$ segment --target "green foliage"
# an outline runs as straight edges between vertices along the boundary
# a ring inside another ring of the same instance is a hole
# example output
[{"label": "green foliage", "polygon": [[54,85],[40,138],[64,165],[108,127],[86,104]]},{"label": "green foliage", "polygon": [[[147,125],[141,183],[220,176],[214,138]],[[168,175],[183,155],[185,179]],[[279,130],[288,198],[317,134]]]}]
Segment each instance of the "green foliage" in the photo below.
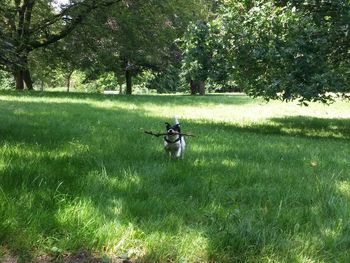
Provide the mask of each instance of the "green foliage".
[{"label": "green foliage", "polygon": [[227,44],[224,44],[225,39],[223,38],[222,25],[222,21],[218,18],[209,22],[199,21],[190,24],[180,41],[180,45],[183,53],[181,73],[182,78],[188,83],[193,82],[193,83],[206,82],[210,84],[207,90],[211,91],[220,88],[224,90],[234,86],[235,78],[230,71],[232,67],[227,61],[227,54],[224,52]]},{"label": "green foliage", "polygon": [[146,87],[150,89],[154,89],[159,93],[175,93],[180,91],[184,91],[183,84],[181,81],[180,73],[181,73],[180,69],[176,67],[169,67],[164,71],[153,74],[151,78],[149,78],[146,84]]},{"label": "green foliage", "polygon": [[0,70],[0,89],[3,90],[8,90],[13,88],[14,86],[14,85],[13,81],[11,77],[7,72]]},{"label": "green foliage", "polygon": [[[74,1],[55,10],[49,0],[37,1],[21,0],[15,1],[5,0],[0,9],[0,67],[14,75],[17,89],[32,88],[31,74],[36,88],[44,83],[49,86],[68,81],[75,70],[83,71],[88,80],[101,80],[101,85],[108,87],[112,85],[105,82],[105,74],[113,73],[120,88],[124,77],[128,79],[128,92],[131,92],[131,77],[135,78],[137,83],[143,78],[136,78],[147,71],[152,71],[155,77],[148,84],[160,92],[178,91],[182,82],[191,83],[191,91],[203,91],[205,81],[211,85],[207,90],[214,90],[219,87],[223,90],[234,87],[244,91],[253,96],[287,101],[297,99],[302,103],[310,101],[331,102],[335,93],[346,97],[350,89],[350,46],[349,42],[350,4],[348,0],[325,1],[321,0],[266,0],[262,1],[206,0],[123,1],[119,0],[94,0]],[[182,80],[177,79],[177,67],[182,58],[182,66],[180,76]],[[101,90],[105,87],[89,87],[90,90]],[[175,39],[180,39],[180,48],[174,43]]]},{"label": "green foliage", "polygon": [[84,71],[88,80],[93,81],[100,78],[106,72],[114,72],[120,86],[126,72],[131,73],[132,77],[136,77],[145,71],[164,72],[170,66],[179,62],[179,51],[173,42],[176,38],[180,37],[190,20],[205,16],[205,11],[206,1],[190,1],[186,0],[164,1],[146,0],[148,1],[121,1],[112,8],[97,10],[84,19],[84,24],[78,27],[62,41],[50,47],[54,56],[52,60],[48,61],[63,72],[72,69]]},{"label": "green foliage", "polygon": [[350,16],[350,4],[346,1],[327,2],[323,1],[319,4],[302,1],[295,2],[291,1],[271,1],[257,2],[250,5],[230,1],[220,9],[220,15],[214,22],[220,31],[216,36],[218,48],[215,55],[219,57],[218,61],[225,61],[220,68],[224,70],[223,75],[231,75],[246,92],[253,96],[260,96],[266,99],[274,99],[289,100],[298,99],[302,102],[307,101],[318,101],[327,102],[333,100],[329,93],[334,92],[344,93],[350,91],[350,55],[348,51],[350,47],[348,40]]},{"label": "green foliage", "polygon": [[12,44],[11,44],[9,40],[5,35],[1,27],[0,30],[0,69],[6,69],[6,65],[12,63],[16,64],[16,60],[14,54],[14,48]]},{"label": "green foliage", "polygon": [[119,86],[116,78],[115,77],[113,72],[109,72],[108,74],[107,72],[102,74],[95,80],[91,81],[87,81],[83,84],[85,84],[83,88],[89,92],[102,92],[105,90],[114,90],[118,89]]},{"label": "green foliage", "polygon": [[37,49],[53,44],[66,37],[79,25],[88,18],[92,12],[102,8],[116,4],[119,0],[106,0],[96,1],[92,0],[76,1],[70,1],[66,4],[55,9],[51,0],[35,1],[37,0],[18,0],[14,1],[8,0],[4,0],[0,9],[0,22],[1,32],[11,45],[14,55],[14,59],[10,59],[2,57],[3,43],[0,43],[0,65],[6,70],[15,76],[16,89],[21,90],[25,88],[32,91],[33,85],[28,58],[30,53]]},{"label": "green foliage", "polygon": [[213,51],[211,45],[210,47],[208,42],[209,32],[209,27],[207,23],[203,21],[198,21],[195,23],[191,23],[188,28],[181,40],[181,47],[183,52],[182,75],[187,82],[189,83],[191,80],[196,82],[201,81],[206,81],[209,76],[211,68],[210,65],[210,58]]}]

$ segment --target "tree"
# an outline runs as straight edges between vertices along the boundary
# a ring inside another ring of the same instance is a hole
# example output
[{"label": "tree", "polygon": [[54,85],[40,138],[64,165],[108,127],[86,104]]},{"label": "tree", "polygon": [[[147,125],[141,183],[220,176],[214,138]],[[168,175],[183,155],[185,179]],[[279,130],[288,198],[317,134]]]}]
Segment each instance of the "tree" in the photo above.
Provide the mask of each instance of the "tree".
[{"label": "tree", "polygon": [[182,72],[182,76],[189,85],[191,94],[193,95],[199,93],[200,95],[204,95],[206,90],[205,83],[210,80],[221,82],[218,78],[220,74],[219,72],[224,72],[223,67],[224,65],[221,60],[225,58],[219,56],[217,51],[221,48],[218,45],[217,37],[220,37],[218,28],[216,22],[211,18],[217,16],[218,9],[221,4],[219,0],[213,0],[207,3],[208,9],[206,15],[203,19],[190,23],[180,42],[181,49],[183,53],[182,66],[181,68]]},{"label": "tree", "polygon": [[350,13],[350,4],[347,0],[325,1],[282,1],[263,1],[259,2],[247,1],[241,3],[234,1],[228,1],[220,8],[220,14],[216,19],[220,32],[216,37],[219,48],[213,53],[226,57],[226,64],[222,69],[227,72],[222,76],[234,76],[235,80],[252,96],[261,96],[268,100],[273,99],[287,100],[299,99],[302,104],[308,101],[317,101],[328,102],[332,99],[331,92],[342,93],[343,95],[350,90],[350,55],[348,51],[350,47],[349,35]]},{"label": "tree", "polygon": [[[41,81],[46,79],[45,74],[47,68],[58,70],[62,72],[67,72],[67,77],[75,69],[83,70],[86,74],[87,78],[91,80],[111,71],[118,77],[118,83],[122,73],[127,83],[127,93],[132,93],[132,78],[145,70],[160,71],[164,70],[177,59],[179,52],[173,42],[176,38],[180,37],[190,20],[204,15],[203,7],[207,0],[196,1],[192,0],[163,1],[149,0],[143,1],[135,0],[125,1],[107,0],[99,1],[89,0],[73,2],[58,9],[52,7],[49,0],[35,0],[36,8],[32,9],[35,14],[31,20],[30,36],[27,41],[28,50],[24,52],[25,64],[23,59],[18,68],[11,64],[6,64],[7,70],[14,72],[20,71],[19,77],[24,76],[29,76],[32,85],[32,79],[28,69],[35,70],[34,78]],[[17,81],[17,88],[22,89],[27,85],[24,77],[23,81]],[[115,2],[119,2],[111,8],[101,8]],[[40,45],[34,46],[34,39],[40,40]],[[28,1],[18,2],[24,6]],[[8,1],[7,8],[14,4]],[[15,44],[16,56],[18,48]],[[7,34],[12,30],[6,29]]]},{"label": "tree", "polygon": [[73,35],[78,35],[84,47],[83,57],[88,56],[90,61],[80,67],[90,79],[97,78],[105,72],[114,72],[119,82],[122,76],[125,80],[126,86],[126,94],[132,94],[132,79],[144,71],[160,72],[165,71],[173,64],[178,62],[180,54],[178,48],[173,42],[182,35],[190,21],[205,15],[203,8],[206,4],[206,0],[176,0],[178,1],[168,0],[160,1],[152,0],[134,1],[120,2],[116,7],[105,12],[96,12],[83,25],[76,29],[74,33],[63,41],[71,41]]},{"label": "tree", "polygon": [[34,83],[38,83],[42,91],[46,85],[54,86],[61,82],[60,84],[62,87],[63,81],[69,93],[71,81],[71,77],[77,66],[76,66],[80,61],[80,56],[75,52],[73,47],[67,47],[63,41],[59,41],[43,48],[37,49],[30,53],[28,58],[29,62],[29,67],[31,71],[32,78]]},{"label": "tree", "polygon": [[9,64],[14,64],[18,63],[15,58],[14,50],[14,46],[10,43],[9,39],[6,38],[1,28],[0,29],[0,69],[5,69],[4,66],[4,65]]},{"label": "tree", "polygon": [[53,8],[51,0],[3,0],[4,2],[0,8],[0,27],[3,28],[3,34],[8,40],[12,47],[15,59],[11,60],[5,60],[1,59],[0,62],[5,69],[13,74],[16,82],[16,88],[21,90],[25,87],[30,90],[34,87],[28,65],[28,56],[33,50],[50,45],[67,36],[79,25],[83,22],[92,11],[100,8],[109,6],[121,0],[102,0],[98,1],[94,0],[72,1],[69,4],[65,5],[58,11]]},{"label": "tree", "polygon": [[149,76],[146,80],[146,88],[155,90],[159,93],[174,93],[180,91],[185,91],[182,87],[181,78],[179,77],[181,72],[180,66],[176,63],[172,64],[159,72],[155,72]]},{"label": "tree", "polygon": [[201,95],[205,95],[205,82],[210,74],[211,66],[211,62],[210,62],[213,50],[208,44],[209,34],[209,27],[207,23],[203,21],[197,21],[196,23],[192,23],[188,28],[182,39],[183,60],[182,69],[183,75],[186,80],[190,85],[190,90],[192,95],[198,93]]},{"label": "tree", "polygon": [[113,54],[125,75],[126,85],[126,94],[132,94],[132,78],[144,70],[150,70],[158,72],[162,71],[166,71],[169,65],[177,62],[179,53],[174,41],[182,35],[191,20],[200,18],[206,15],[206,10],[207,2],[204,0],[198,1],[190,0],[179,0],[175,1],[171,0],[158,1],[154,0],[146,1],[134,1],[115,11],[110,14],[108,20],[109,30],[113,37],[113,42],[118,47]]}]

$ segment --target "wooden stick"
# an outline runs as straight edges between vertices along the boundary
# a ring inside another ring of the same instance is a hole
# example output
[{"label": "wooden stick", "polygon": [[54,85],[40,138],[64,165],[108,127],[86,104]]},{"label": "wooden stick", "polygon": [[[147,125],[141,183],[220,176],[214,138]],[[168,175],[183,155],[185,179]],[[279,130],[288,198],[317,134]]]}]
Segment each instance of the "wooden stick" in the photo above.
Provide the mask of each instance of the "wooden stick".
[{"label": "wooden stick", "polygon": [[155,133],[151,131],[144,131],[144,133],[158,137],[160,136],[171,135],[178,135],[185,136],[196,137],[196,136],[192,134],[182,133],[176,133],[172,134],[164,133]]}]

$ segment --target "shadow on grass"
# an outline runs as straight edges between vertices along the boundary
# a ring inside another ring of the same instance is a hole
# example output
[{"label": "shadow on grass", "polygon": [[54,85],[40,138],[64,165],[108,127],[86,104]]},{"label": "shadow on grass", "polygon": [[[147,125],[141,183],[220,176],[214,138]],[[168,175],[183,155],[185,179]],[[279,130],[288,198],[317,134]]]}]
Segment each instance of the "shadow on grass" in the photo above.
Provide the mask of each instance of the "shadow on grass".
[{"label": "shadow on grass", "polygon": [[[164,119],[146,116],[141,112],[118,109],[111,110],[92,107],[85,103],[58,103],[42,104],[35,102],[3,102],[1,106],[0,126],[2,163],[0,167],[0,243],[26,262],[42,250],[50,254],[55,247],[68,251],[95,250],[102,251],[106,245],[118,255],[140,247],[138,241],[146,252],[139,255],[140,262],[180,261],[185,257],[190,262],[197,260],[219,262],[242,262],[267,257],[279,261],[297,261],[304,248],[299,239],[304,236],[305,242],[318,241],[306,256],[311,260],[344,258],[348,255],[342,248],[348,244],[349,227],[340,222],[347,222],[348,214],[346,206],[342,206],[350,201],[348,196],[340,194],[337,182],[347,182],[350,169],[347,159],[349,155],[348,138],[350,130],[349,120],[332,120],[298,117],[272,120],[271,124],[246,127],[218,124],[207,124],[183,121],[183,126],[199,134],[198,138],[188,140],[188,150],[184,161],[170,161],[163,156],[162,141],[142,134],[140,127],[155,129],[162,126]],[[323,242],[322,230],[335,233]],[[309,166],[312,161],[317,162],[317,167]],[[308,138],[323,138],[315,141]],[[134,242],[126,239],[135,238]]]},{"label": "shadow on grass", "polygon": [[98,101],[105,101],[110,100],[118,102],[118,101],[143,104],[141,103],[169,104],[175,104],[178,106],[193,106],[222,104],[227,105],[242,105],[254,103],[254,100],[243,94],[234,94],[230,95],[216,94],[210,94],[203,96],[179,95],[131,95],[107,95],[92,93],[82,93],[76,92],[72,93],[62,92],[43,92],[39,91],[29,92],[7,91],[0,91],[0,95],[17,97],[44,98],[76,99],[92,99]]},{"label": "shadow on grass", "polygon": [[[98,263],[132,263],[130,260],[118,258],[119,257],[111,257],[103,256],[95,254],[90,251],[76,251],[72,253],[66,253],[63,255],[58,254],[56,255],[43,255],[39,258],[35,260],[35,263],[53,263],[51,262],[60,263]],[[15,263],[19,262],[19,258],[4,251],[4,255],[0,257],[1,262],[6,263]],[[28,263],[28,259],[24,261]]]},{"label": "shadow on grass", "polygon": [[343,140],[348,141],[350,138],[350,119],[332,119],[312,117],[302,116],[291,116],[293,117],[272,118],[267,121],[260,124],[255,123],[243,126],[227,124],[223,123],[219,124],[214,123],[210,124],[213,127],[224,130],[228,132],[244,132],[256,134],[267,135],[285,136],[303,138],[312,139],[335,140]]},{"label": "shadow on grass", "polygon": [[328,138],[343,139],[347,140],[350,139],[350,119],[331,119],[308,117],[302,117],[290,117],[286,118],[272,119],[272,120],[279,128],[280,133],[288,133],[302,137],[304,136],[308,137],[321,138]]}]

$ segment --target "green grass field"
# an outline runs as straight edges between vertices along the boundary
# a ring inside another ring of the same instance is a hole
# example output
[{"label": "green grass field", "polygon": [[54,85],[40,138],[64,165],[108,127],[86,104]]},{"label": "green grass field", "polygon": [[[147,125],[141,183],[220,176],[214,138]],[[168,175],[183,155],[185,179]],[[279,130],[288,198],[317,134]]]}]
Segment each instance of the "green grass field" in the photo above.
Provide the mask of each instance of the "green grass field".
[{"label": "green grass field", "polygon": [[[67,254],[83,251],[105,263],[121,257],[137,262],[350,262],[350,103],[338,102],[330,106],[315,104],[306,107],[278,102],[266,103],[260,100],[253,100],[243,95],[211,95],[203,97],[179,96],[111,96],[56,93],[11,93],[1,92],[0,97],[0,262],[8,257],[17,258],[18,262],[28,262],[47,257],[64,261]],[[188,138],[185,160],[169,160],[162,150],[162,139],[143,134],[143,130],[163,131],[165,121],[171,121],[174,114],[182,121],[182,131],[195,133],[197,138]]]}]

